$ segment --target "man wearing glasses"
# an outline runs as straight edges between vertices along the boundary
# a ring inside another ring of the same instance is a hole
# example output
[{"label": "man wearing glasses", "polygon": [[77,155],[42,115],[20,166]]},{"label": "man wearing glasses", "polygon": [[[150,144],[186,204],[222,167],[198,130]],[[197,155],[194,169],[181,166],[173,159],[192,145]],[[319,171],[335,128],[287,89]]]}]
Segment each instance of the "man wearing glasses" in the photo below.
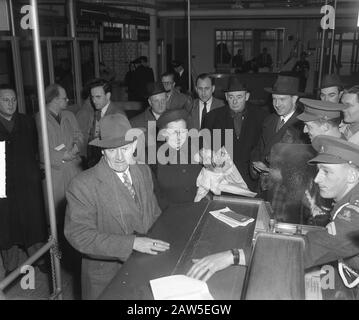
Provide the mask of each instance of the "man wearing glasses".
[{"label": "man wearing glasses", "polygon": [[[66,204],[65,201],[65,192],[71,179],[81,171],[81,159],[79,155],[79,151],[83,142],[83,136],[75,116],[72,112],[66,110],[68,102],[67,94],[64,88],[57,84],[51,84],[45,89],[46,111],[47,128],[49,144],[49,148],[54,200],[57,222],[61,228],[63,223]],[[40,156],[41,165],[44,166],[44,158],[41,135],[40,113],[37,113],[36,120],[39,134]]]},{"label": "man wearing glasses", "polygon": [[161,80],[166,92],[166,96],[167,100],[166,110],[180,109],[184,109],[188,111],[190,110],[192,101],[190,96],[187,95],[182,93],[174,87],[176,86],[175,77],[174,73],[168,72],[165,73],[161,75]]}]

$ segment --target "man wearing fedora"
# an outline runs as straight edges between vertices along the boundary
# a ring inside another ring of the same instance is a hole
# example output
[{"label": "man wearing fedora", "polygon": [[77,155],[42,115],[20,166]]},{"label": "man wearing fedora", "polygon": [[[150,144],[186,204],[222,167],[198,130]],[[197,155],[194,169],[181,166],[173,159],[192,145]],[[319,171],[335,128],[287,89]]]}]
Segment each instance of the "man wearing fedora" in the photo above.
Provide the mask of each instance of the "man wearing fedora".
[{"label": "man wearing fedora", "polygon": [[214,97],[213,94],[215,90],[214,80],[208,73],[203,73],[198,76],[196,80],[196,91],[199,97],[193,101],[188,120],[188,128],[190,129],[194,128],[198,130],[203,129],[204,119],[209,112],[217,108],[224,106],[225,102],[221,100]]},{"label": "man wearing fedora", "polygon": [[267,117],[263,122],[262,131],[258,144],[252,155],[252,168],[251,172],[253,177],[258,177],[258,174],[266,176],[269,170],[268,165],[269,156],[273,145],[280,142],[283,143],[309,143],[308,139],[303,132],[303,123],[296,118],[301,113],[297,108],[297,101],[299,96],[304,94],[298,91],[299,85],[299,79],[295,77],[284,75],[279,75],[275,83],[272,88],[265,88],[266,91],[272,93],[273,105],[275,112]]},{"label": "man wearing fedora", "polygon": [[248,102],[250,94],[244,84],[236,77],[229,78],[229,85],[225,93],[227,103],[224,107],[217,108],[209,112],[204,121],[204,128],[211,130],[212,134],[214,129],[221,129],[221,144],[223,147],[227,143],[225,140],[225,130],[231,129],[232,133],[233,152],[232,159],[250,190],[256,190],[257,181],[250,176],[250,156],[257,143],[260,136],[262,123],[268,112],[262,108],[252,105]]},{"label": "man wearing fedora", "polygon": [[130,124],[125,116],[118,114],[103,117],[100,121],[100,136],[94,140],[90,144],[101,149],[102,157],[98,164],[80,174],[72,180],[67,192],[68,203],[65,224],[65,236],[73,247],[82,253],[82,299],[96,299],[115,275],[124,261],[126,261],[133,251],[156,255],[159,252],[169,250],[169,243],[144,236],[161,213],[160,209],[153,191],[153,183],[150,168],[146,165],[133,164],[133,154],[141,131],[138,129],[131,140],[126,136],[131,128]]},{"label": "man wearing fedora", "polygon": [[320,99],[323,101],[329,101],[335,103],[339,103],[342,95],[343,93],[343,84],[340,78],[337,74],[332,74],[328,75],[325,75],[322,80],[321,85],[319,88],[320,90]]},{"label": "man wearing fedora", "polygon": [[161,115],[166,109],[167,98],[166,97],[166,91],[162,83],[157,82],[153,82],[148,85],[148,103],[149,107],[145,111],[131,119],[130,118],[130,122],[133,127],[142,127],[147,128],[149,121],[157,121]]}]

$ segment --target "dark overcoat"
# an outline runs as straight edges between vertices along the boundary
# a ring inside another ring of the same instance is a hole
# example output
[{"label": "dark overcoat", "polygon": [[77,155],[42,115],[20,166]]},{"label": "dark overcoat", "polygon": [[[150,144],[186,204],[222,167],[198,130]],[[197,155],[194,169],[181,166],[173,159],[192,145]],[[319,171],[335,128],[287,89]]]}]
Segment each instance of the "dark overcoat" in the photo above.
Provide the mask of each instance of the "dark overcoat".
[{"label": "dark overcoat", "polygon": [[34,121],[31,117],[21,114],[15,114],[13,118],[15,122],[11,132],[10,133],[0,121],[0,141],[6,141],[6,190],[7,198],[0,199],[0,249],[7,249],[14,245],[20,245],[27,248],[36,243],[47,241],[46,223],[41,182],[41,178],[38,158],[37,133]]},{"label": "dark overcoat", "polygon": [[250,170],[250,159],[252,151],[254,150],[258,142],[261,132],[261,127],[264,119],[268,114],[266,107],[260,107],[247,103],[245,111],[243,113],[242,125],[240,135],[237,137],[234,131],[234,121],[231,115],[230,109],[228,105],[211,111],[205,118],[204,127],[209,129],[213,132],[214,129],[221,129],[221,140],[223,147],[225,144],[225,129],[233,130],[233,161],[245,181],[250,189],[255,190],[256,188],[256,181],[251,178],[249,170]]}]

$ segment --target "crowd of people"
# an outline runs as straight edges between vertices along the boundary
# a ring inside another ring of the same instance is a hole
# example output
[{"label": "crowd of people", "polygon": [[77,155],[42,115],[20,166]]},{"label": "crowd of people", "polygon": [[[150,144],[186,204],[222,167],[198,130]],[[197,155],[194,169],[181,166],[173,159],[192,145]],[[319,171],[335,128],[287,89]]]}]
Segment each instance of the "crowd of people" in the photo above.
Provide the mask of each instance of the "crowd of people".
[{"label": "crowd of people", "polygon": [[[306,244],[304,260],[306,268],[342,259],[350,259],[350,267],[359,268],[351,263],[359,253],[359,247],[355,238],[359,230],[359,85],[346,89],[338,76],[333,74],[325,76],[321,83],[320,100],[304,98],[299,78],[279,73],[273,86],[265,89],[272,97],[273,106],[260,106],[250,103],[250,90],[238,77],[232,76],[225,91],[225,101],[214,97],[215,80],[206,72],[197,77],[194,84],[196,99],[188,94],[188,75],[179,61],[173,62],[174,71],[162,73],[160,82],[154,82],[153,71],[148,65],[146,56],[131,62],[126,79],[130,99],[142,101],[148,106],[141,114],[129,119],[120,104],[111,100],[111,82],[105,79],[94,79],[88,85],[88,97],[76,115],[66,109],[68,101],[66,90],[58,84],[51,84],[45,88],[47,126],[54,200],[57,222],[63,243],[69,243],[81,256],[81,283],[83,299],[97,299],[133,251],[154,255],[169,250],[171,245],[161,239],[152,239],[145,235],[163,211],[176,204],[192,202],[197,192],[196,179],[202,168],[202,164],[193,162],[193,155],[205,146],[211,149],[227,146],[229,138],[233,147],[232,160],[249,189],[271,203],[275,218],[280,221],[326,226],[325,231],[309,232],[305,237]],[[7,198],[0,199],[0,247],[3,264],[7,274],[17,267],[19,251],[28,255],[47,240],[47,219],[48,203],[43,202],[44,160],[39,113],[34,118],[17,113],[17,97],[15,89],[7,85],[0,87],[0,141],[6,141],[6,184]],[[239,248],[229,250],[197,260],[187,274],[192,277],[207,280],[214,272],[249,260]],[[210,139],[220,132],[220,143],[216,146],[213,139],[206,141],[206,136],[197,138],[189,134],[193,130],[208,130]],[[267,53],[263,51],[262,63],[269,63]],[[164,154],[160,162],[158,154]]]}]

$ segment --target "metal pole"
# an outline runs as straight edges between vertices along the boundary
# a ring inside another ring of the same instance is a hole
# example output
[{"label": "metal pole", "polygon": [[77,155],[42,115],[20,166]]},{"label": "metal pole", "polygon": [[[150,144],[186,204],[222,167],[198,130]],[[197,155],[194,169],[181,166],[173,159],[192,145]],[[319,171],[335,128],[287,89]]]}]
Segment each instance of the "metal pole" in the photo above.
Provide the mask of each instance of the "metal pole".
[{"label": "metal pole", "polygon": [[54,241],[53,240],[48,242],[42,247],[33,255],[24,262],[17,268],[8,275],[4,280],[0,282],[0,291],[4,290],[7,286],[15,280],[21,273],[21,269],[25,266],[31,265],[43,255],[54,245]]},{"label": "metal pole", "polygon": [[80,62],[81,60],[80,53],[79,42],[76,37],[76,30],[75,15],[74,11],[75,9],[73,0],[68,0],[67,4],[68,6],[69,19],[70,29],[70,37],[72,38],[73,52],[73,56],[74,68],[73,66],[74,73],[75,95],[75,103],[80,104],[81,102],[81,97],[82,79]]},{"label": "metal pole", "polygon": [[191,92],[192,91],[191,84],[192,71],[191,64],[191,26],[190,13],[191,15],[190,8],[190,0],[187,0],[187,18],[188,36],[188,84],[189,92]]},{"label": "metal pole", "polygon": [[[325,30],[327,29],[322,29],[322,41],[321,46],[320,63],[319,70],[318,87],[322,86],[321,85],[322,76],[323,66],[324,48],[325,42]],[[327,5],[327,0],[326,0],[325,5]]]},{"label": "metal pole", "polygon": [[13,9],[12,0],[8,0],[9,2],[9,10],[10,14],[11,28],[11,32],[12,36],[16,36],[15,26],[14,21]]},{"label": "metal pole", "polygon": [[[33,24],[32,34],[33,32],[33,40],[35,59],[36,75],[40,117],[41,127],[41,135],[43,144],[44,160],[45,164],[46,186],[49,209],[49,219],[52,238],[57,245],[58,239],[56,224],[56,219],[52,183],[51,168],[47,130],[44,87],[43,68],[41,52],[39,28],[37,0],[30,0]],[[56,286],[55,291],[61,292],[61,278],[60,261],[58,256],[54,255],[53,258],[55,270]],[[62,299],[62,295],[60,294],[58,299]]]},{"label": "metal pole", "polygon": [[334,19],[334,27],[332,31],[332,37],[331,42],[330,55],[329,70],[329,74],[331,74],[333,58],[334,49],[335,37],[335,30],[336,14],[337,4],[337,0],[335,0],[334,5],[335,14]]}]

